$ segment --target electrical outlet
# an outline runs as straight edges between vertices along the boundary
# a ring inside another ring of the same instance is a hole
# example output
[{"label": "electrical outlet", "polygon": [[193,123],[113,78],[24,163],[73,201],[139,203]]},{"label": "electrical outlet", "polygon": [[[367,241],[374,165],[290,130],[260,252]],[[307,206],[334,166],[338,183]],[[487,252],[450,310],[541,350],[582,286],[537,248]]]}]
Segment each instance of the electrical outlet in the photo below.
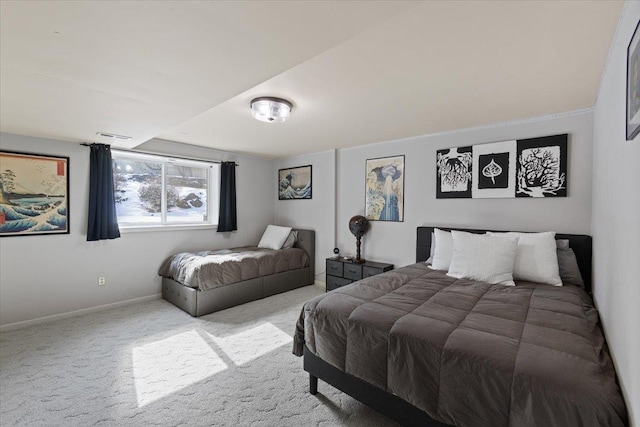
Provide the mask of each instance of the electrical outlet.
[{"label": "electrical outlet", "polygon": [[98,284],[99,286],[103,286],[106,285],[106,278],[104,277],[99,277],[98,280]]}]

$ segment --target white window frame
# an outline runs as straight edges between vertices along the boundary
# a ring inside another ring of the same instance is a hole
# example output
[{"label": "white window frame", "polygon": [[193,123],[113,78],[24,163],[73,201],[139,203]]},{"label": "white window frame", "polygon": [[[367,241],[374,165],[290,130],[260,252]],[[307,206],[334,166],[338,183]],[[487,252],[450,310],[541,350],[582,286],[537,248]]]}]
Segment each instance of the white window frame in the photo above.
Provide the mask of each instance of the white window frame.
[{"label": "white window frame", "polygon": [[[123,223],[118,220],[118,225],[121,232],[172,231],[190,229],[211,229],[217,227],[219,197],[220,165],[213,162],[198,161],[159,155],[118,150],[112,149],[112,157],[114,160],[123,159],[146,161],[153,163],[161,164],[161,180],[162,184],[161,197],[161,224],[153,223],[149,224],[143,223]],[[207,183],[207,215],[208,221],[189,222],[171,223],[167,222],[166,190],[165,186],[166,174],[165,167],[170,164],[181,166],[187,166],[203,168],[208,170]]]}]

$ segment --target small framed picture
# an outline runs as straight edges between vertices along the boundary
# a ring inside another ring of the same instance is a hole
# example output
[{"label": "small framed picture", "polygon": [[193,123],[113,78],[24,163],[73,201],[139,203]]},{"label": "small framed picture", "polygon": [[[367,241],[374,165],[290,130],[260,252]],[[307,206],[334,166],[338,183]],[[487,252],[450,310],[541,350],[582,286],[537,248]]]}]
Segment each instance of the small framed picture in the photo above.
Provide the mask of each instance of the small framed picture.
[{"label": "small framed picture", "polygon": [[69,234],[69,158],[34,154],[0,151],[0,237],[52,234]]},{"label": "small framed picture", "polygon": [[308,165],[297,167],[284,169],[280,169],[278,175],[278,190],[279,200],[312,199],[312,165]]},{"label": "small framed picture", "polygon": [[626,140],[632,140],[640,131],[640,42],[640,35],[638,31],[639,22],[635,29],[627,50],[627,76],[626,117]]}]

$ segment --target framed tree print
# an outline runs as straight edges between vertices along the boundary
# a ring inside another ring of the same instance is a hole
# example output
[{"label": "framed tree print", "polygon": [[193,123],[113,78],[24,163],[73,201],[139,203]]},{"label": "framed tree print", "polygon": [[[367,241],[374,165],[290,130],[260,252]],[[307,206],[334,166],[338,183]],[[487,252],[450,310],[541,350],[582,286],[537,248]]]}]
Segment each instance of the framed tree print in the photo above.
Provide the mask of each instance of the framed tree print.
[{"label": "framed tree print", "polygon": [[566,197],[567,193],[567,134],[521,140],[517,140],[517,174],[516,197]]},{"label": "framed tree print", "polygon": [[51,234],[69,234],[69,158],[34,154],[0,151],[0,237]]},{"label": "framed tree print", "polygon": [[456,147],[448,149],[437,150],[436,169],[436,198],[470,198],[472,187],[472,171],[473,149],[472,145],[465,147]]}]

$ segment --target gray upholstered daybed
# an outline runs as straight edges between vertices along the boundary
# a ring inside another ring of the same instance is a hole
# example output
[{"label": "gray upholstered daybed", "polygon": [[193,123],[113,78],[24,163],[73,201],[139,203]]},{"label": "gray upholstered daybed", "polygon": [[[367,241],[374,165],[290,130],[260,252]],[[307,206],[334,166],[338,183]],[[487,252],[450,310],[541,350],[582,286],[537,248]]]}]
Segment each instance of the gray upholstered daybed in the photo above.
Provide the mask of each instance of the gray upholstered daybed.
[{"label": "gray upholstered daybed", "polygon": [[220,285],[204,290],[186,285],[175,280],[176,277],[162,277],[162,294],[163,298],[195,317],[201,316],[276,294],[287,291],[314,283],[315,237],[315,232],[311,230],[294,229],[298,232],[296,241],[293,247],[305,251],[308,259],[302,268],[297,268],[266,275],[261,274],[257,277],[228,284]]}]

